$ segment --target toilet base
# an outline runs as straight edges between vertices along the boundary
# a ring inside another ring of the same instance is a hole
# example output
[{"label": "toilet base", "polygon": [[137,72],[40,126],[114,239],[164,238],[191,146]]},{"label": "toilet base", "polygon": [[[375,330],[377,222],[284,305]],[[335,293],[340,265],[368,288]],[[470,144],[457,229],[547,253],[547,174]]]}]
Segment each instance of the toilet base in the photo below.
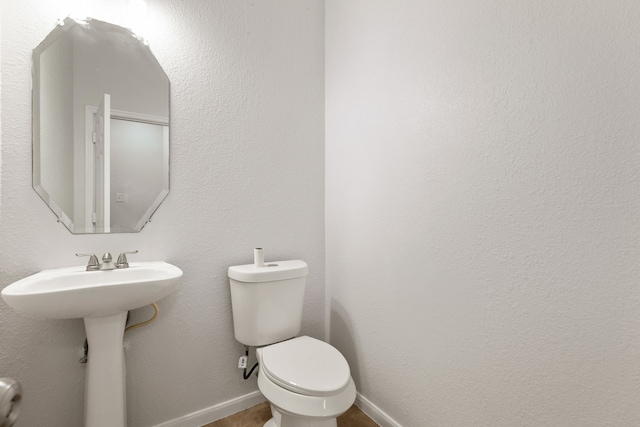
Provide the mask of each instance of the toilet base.
[{"label": "toilet base", "polygon": [[337,427],[337,422],[336,418],[323,419],[311,418],[304,418],[287,414],[280,411],[271,404],[271,409],[273,417],[262,427]]},{"label": "toilet base", "polygon": [[[273,418],[263,425],[266,427],[337,427],[337,423],[335,419],[333,420],[314,421],[308,420],[297,420],[292,423],[287,424],[283,424],[279,426],[275,422]],[[298,422],[300,421],[304,422],[301,424]]]}]

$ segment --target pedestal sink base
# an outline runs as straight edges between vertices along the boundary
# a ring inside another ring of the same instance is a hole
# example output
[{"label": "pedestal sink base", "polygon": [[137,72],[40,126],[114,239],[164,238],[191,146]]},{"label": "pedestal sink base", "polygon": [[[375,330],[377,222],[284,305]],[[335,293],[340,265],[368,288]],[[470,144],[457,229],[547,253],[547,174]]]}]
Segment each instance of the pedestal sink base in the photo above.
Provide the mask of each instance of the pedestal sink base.
[{"label": "pedestal sink base", "polygon": [[88,363],[86,376],[85,397],[85,427],[126,427],[125,365],[123,347],[123,338],[127,312],[123,312],[115,315],[95,318],[85,318],[84,321],[89,347]]}]

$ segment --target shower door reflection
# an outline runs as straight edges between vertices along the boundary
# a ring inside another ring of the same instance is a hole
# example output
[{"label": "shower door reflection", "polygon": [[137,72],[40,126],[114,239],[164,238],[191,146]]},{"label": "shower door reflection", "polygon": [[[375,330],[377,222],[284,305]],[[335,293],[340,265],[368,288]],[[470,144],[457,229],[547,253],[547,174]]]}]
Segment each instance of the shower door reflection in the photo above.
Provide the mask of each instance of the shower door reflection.
[{"label": "shower door reflection", "polygon": [[106,94],[102,104],[97,108],[89,107],[88,112],[93,123],[94,131],[87,140],[87,150],[93,160],[87,162],[86,204],[85,229],[98,233],[127,232],[133,229],[141,229],[168,193],[169,177],[169,123],[163,118],[110,109],[110,97]]}]

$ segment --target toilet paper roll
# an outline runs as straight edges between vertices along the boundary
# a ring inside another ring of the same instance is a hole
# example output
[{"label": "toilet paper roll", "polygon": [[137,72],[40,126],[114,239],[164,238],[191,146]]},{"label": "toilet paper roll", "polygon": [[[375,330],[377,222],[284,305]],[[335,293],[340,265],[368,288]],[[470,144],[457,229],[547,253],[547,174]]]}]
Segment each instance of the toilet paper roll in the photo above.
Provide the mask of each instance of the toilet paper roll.
[{"label": "toilet paper roll", "polygon": [[254,251],[254,265],[259,268],[263,267],[264,265],[264,257],[263,248],[255,248]]},{"label": "toilet paper roll", "polygon": [[14,425],[18,416],[22,397],[22,389],[19,383],[13,379],[9,378],[0,378],[0,427],[10,427]]}]

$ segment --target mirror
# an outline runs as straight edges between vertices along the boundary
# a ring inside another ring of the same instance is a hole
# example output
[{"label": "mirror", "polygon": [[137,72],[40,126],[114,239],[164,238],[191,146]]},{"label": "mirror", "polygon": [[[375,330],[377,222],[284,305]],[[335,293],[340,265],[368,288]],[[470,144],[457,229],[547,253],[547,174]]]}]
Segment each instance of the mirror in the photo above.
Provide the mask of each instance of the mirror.
[{"label": "mirror", "polygon": [[169,192],[169,79],[145,42],[127,29],[94,19],[78,20],[66,17],[33,52],[32,116],[33,132],[33,187],[62,223],[73,233],[140,232]]}]

